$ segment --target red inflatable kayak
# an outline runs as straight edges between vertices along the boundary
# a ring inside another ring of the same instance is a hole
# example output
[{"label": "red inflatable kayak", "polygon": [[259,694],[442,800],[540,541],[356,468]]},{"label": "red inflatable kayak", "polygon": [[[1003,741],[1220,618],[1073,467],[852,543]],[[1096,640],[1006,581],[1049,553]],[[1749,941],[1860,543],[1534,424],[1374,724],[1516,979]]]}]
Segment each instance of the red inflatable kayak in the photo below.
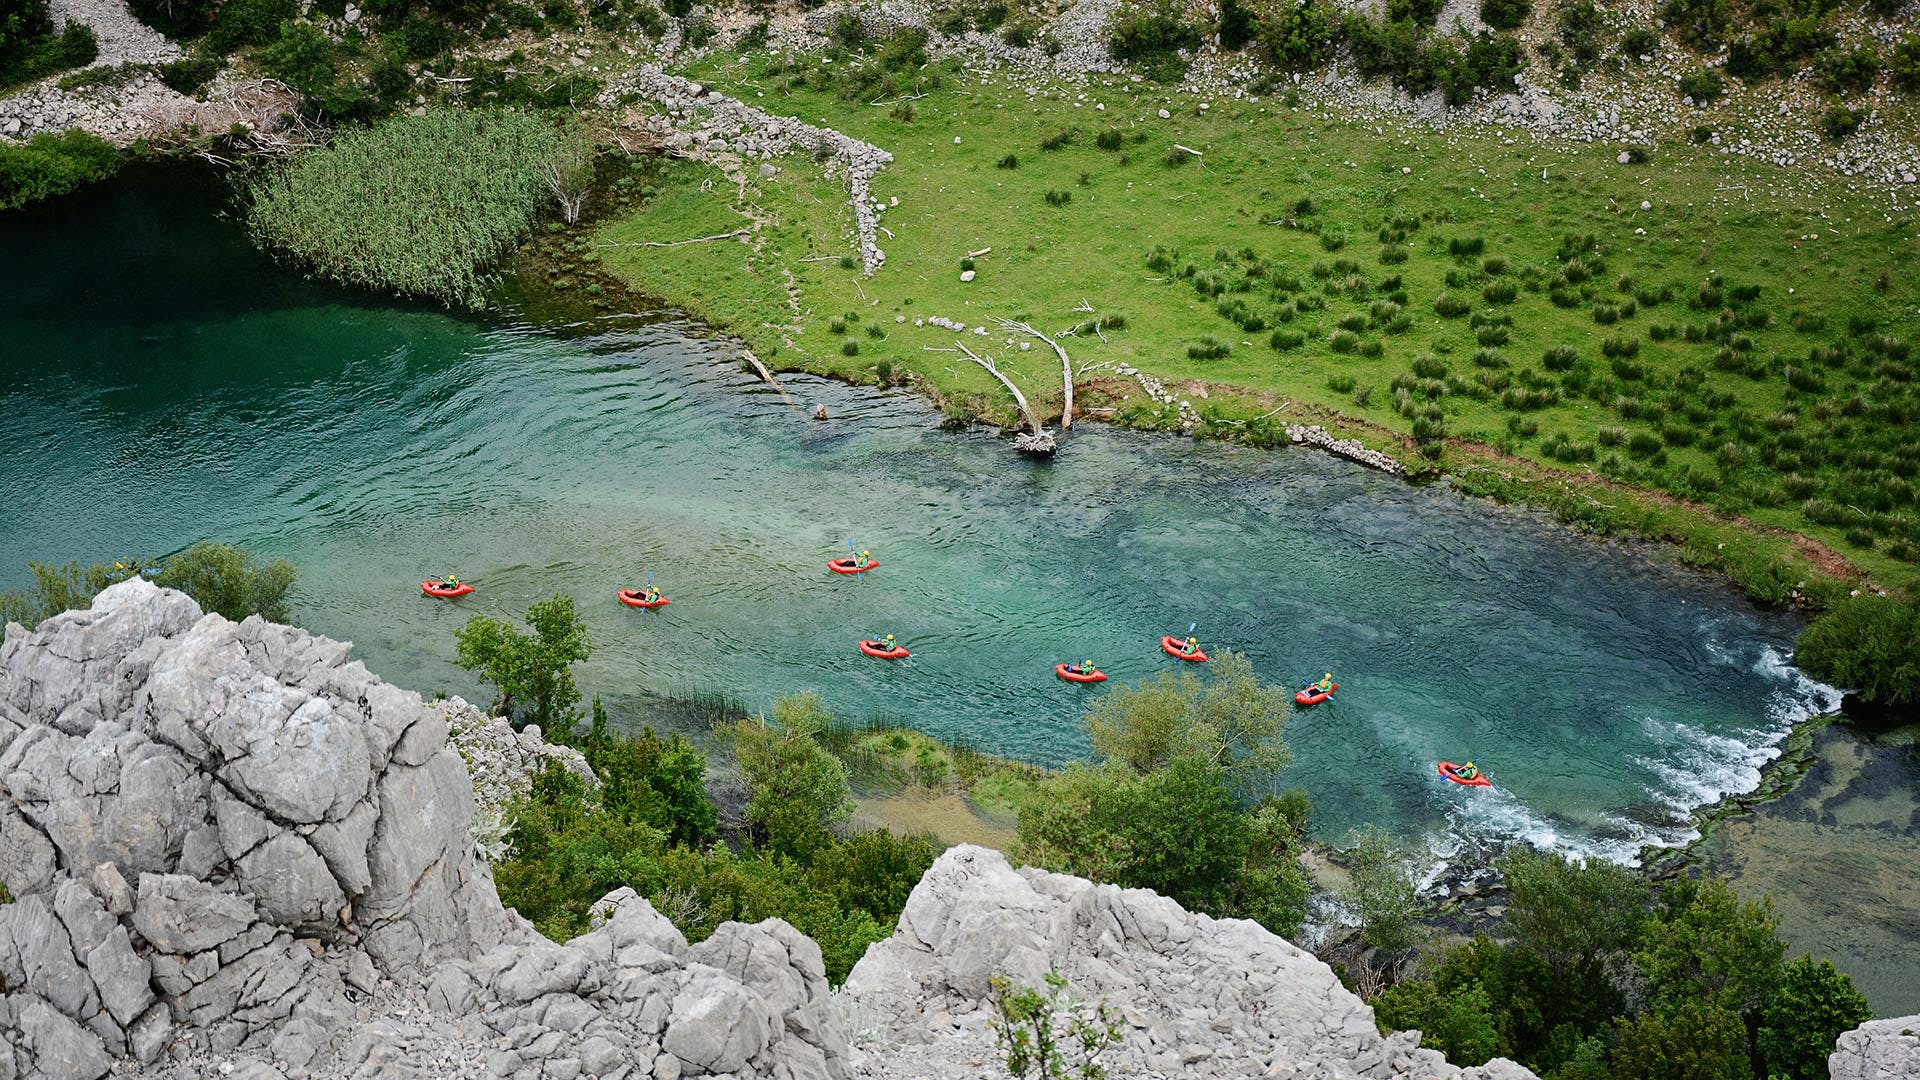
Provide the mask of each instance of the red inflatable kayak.
[{"label": "red inflatable kayak", "polygon": [[1183,642],[1168,634],[1159,640],[1164,651],[1180,659],[1192,662],[1204,662],[1210,659],[1204,651],[1196,651],[1192,653],[1182,652]]},{"label": "red inflatable kayak", "polygon": [[1296,692],[1294,699],[1299,706],[1313,706],[1327,700],[1338,687],[1337,682],[1331,684],[1331,689],[1325,692],[1310,692],[1310,688],[1304,688]]},{"label": "red inflatable kayak", "polygon": [[829,560],[827,566],[835,572],[842,574],[855,574],[862,573],[877,567],[880,561],[876,559],[869,559],[865,566],[858,566],[852,557]]},{"label": "red inflatable kayak", "polygon": [[1056,674],[1061,678],[1069,681],[1081,683],[1094,683],[1105,681],[1108,676],[1104,673],[1096,670],[1090,674],[1085,674],[1069,669],[1068,665],[1061,663],[1055,666]]},{"label": "red inflatable kayak", "polygon": [[1466,786],[1491,786],[1490,782],[1485,778],[1484,774],[1478,774],[1468,779],[1461,778],[1458,774],[1458,770],[1463,767],[1451,762],[1442,761],[1437,764],[1437,769],[1442,776],[1454,783]]},{"label": "red inflatable kayak", "polygon": [[623,589],[618,591],[617,596],[621,603],[637,608],[650,609],[665,606],[670,603],[669,599],[663,596],[656,600],[649,602],[644,599],[644,592],[640,590]]},{"label": "red inflatable kayak", "polygon": [[897,646],[890,651],[882,647],[879,643],[868,640],[861,640],[858,646],[860,651],[867,656],[886,659],[897,659],[909,657],[910,653],[906,648]]},{"label": "red inflatable kayak", "polygon": [[422,592],[427,596],[441,598],[457,598],[474,592],[474,588],[470,585],[463,582],[449,588],[438,582],[427,581],[420,584]]}]

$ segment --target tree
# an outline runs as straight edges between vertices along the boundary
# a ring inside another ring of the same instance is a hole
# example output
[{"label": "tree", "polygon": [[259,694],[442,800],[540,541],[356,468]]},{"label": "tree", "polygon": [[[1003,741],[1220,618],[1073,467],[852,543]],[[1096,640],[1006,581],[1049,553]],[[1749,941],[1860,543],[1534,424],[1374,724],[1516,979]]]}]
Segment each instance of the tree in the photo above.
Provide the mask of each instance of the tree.
[{"label": "tree", "polygon": [[1802,670],[1820,680],[1854,690],[1870,703],[1899,706],[1920,703],[1920,606],[1881,596],[1863,595],[1842,600],[1803,631],[1796,642],[1795,661]]},{"label": "tree", "polygon": [[1516,942],[1540,954],[1551,966],[1556,977],[1566,979],[1580,973],[1592,976],[1606,959],[1630,949],[1638,941],[1651,889],[1638,875],[1624,867],[1605,862],[1573,863],[1558,854],[1517,847],[1499,860],[1497,866],[1509,889],[1508,925]]},{"label": "tree", "polygon": [[1378,1024],[1385,1030],[1419,1030],[1422,1034],[1422,1045],[1442,1052],[1454,1065],[1479,1065],[1506,1052],[1492,1014],[1492,1006],[1486,990],[1476,983],[1446,991],[1425,980],[1410,980],[1396,984],[1371,1001]]},{"label": "tree", "polygon": [[810,691],[777,700],[770,726],[763,717],[738,720],[731,731],[736,757],[750,793],[745,818],[772,850],[806,862],[832,839],[830,830],[847,822],[854,810],[846,769],[815,737],[831,719],[817,694]]},{"label": "tree", "polygon": [[713,838],[717,822],[717,809],[705,794],[705,757],[679,734],[663,740],[649,725],[637,737],[627,738],[605,734],[605,709],[596,696],[593,705],[594,724],[582,753],[601,782],[600,799],[607,811],[629,821],[640,821],[661,830],[674,844],[704,844]]},{"label": "tree", "polygon": [[1746,1027],[1736,1013],[1705,1001],[1686,1001],[1668,1016],[1649,1012],[1620,1022],[1613,1064],[1613,1075],[1636,1080],[1748,1080],[1751,1074]]},{"label": "tree", "polygon": [[281,559],[255,566],[243,549],[204,541],[165,561],[154,582],[163,587],[177,589],[193,597],[204,610],[215,612],[236,622],[256,613],[268,621],[283,622],[289,618],[286,597],[296,574],[291,562]]},{"label": "tree", "polygon": [[1670,1014],[1683,1005],[1711,1005],[1738,1016],[1759,1007],[1779,979],[1786,944],[1776,935],[1771,899],[1749,904],[1740,900],[1724,880],[1683,878],[1667,886],[1647,927],[1643,946],[1633,953],[1635,962],[1648,981],[1649,1002],[1657,1013]]},{"label": "tree", "polygon": [[994,1014],[989,1020],[998,1046],[1005,1054],[1005,1069],[1017,1080],[1103,1080],[1108,1070],[1097,1060],[1105,1050],[1122,1042],[1126,1029],[1103,1000],[1095,1004],[1080,1003],[1069,995],[1067,979],[1054,970],[1045,975],[1046,990],[1015,985],[1001,975],[990,979]]},{"label": "tree", "polygon": [[1189,672],[1163,673],[1135,688],[1121,686],[1099,700],[1086,716],[1096,758],[1117,762],[1140,774],[1152,773],[1178,758],[1191,757],[1238,777],[1269,777],[1283,769],[1291,758],[1282,731],[1292,709],[1290,693],[1278,687],[1262,686],[1245,655],[1228,651],[1213,659],[1209,680]]},{"label": "tree", "polygon": [[1762,1007],[1756,1045],[1769,1076],[1797,1080],[1822,1080],[1827,1074],[1827,1062],[1839,1035],[1873,1017],[1869,1003],[1854,987],[1850,978],[1827,961],[1802,956],[1784,966],[1780,979]]},{"label": "tree", "polygon": [[1413,948],[1420,938],[1415,922],[1420,909],[1409,858],[1386,833],[1371,825],[1358,833],[1348,855],[1349,883],[1340,896],[1361,920],[1361,940],[1393,958]]},{"label": "tree", "polygon": [[1480,9],[1482,21],[1488,26],[1498,30],[1515,30],[1524,23],[1531,11],[1531,0],[1481,0]]},{"label": "tree", "polygon": [[530,606],[525,620],[534,632],[529,635],[500,620],[475,615],[456,636],[456,662],[494,686],[499,696],[495,709],[520,724],[537,723],[543,730],[570,729],[578,717],[575,709],[581,698],[569,666],[590,657],[592,642],[570,596],[558,595]]}]

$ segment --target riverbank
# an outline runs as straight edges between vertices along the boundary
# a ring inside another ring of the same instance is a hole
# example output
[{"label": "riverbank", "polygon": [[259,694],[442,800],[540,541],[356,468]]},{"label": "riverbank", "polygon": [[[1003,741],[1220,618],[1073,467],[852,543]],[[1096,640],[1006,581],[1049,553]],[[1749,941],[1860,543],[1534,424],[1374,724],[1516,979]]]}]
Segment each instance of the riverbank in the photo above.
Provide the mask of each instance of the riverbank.
[{"label": "riverbank", "polygon": [[[993,321],[1033,322],[1069,350],[1081,417],[1276,446],[1288,424],[1312,421],[1391,453],[1417,471],[1447,471],[1464,490],[1546,506],[1580,526],[1676,541],[1689,561],[1727,573],[1766,603],[1821,602],[1867,580],[1899,590],[1916,581],[1909,515],[1896,507],[1863,524],[1828,488],[1864,479],[1807,451],[1822,441],[1884,455],[1845,411],[1899,402],[1906,391],[1849,342],[1866,334],[1898,354],[1915,325],[1904,281],[1864,296],[1856,284],[1898,271],[1911,222],[1876,214],[1866,196],[1805,196],[1764,186],[1772,168],[1678,147],[1645,164],[1618,164],[1602,148],[1480,131],[1432,133],[1331,117],[1273,99],[1154,94],[1114,76],[1077,92],[1035,88],[1013,74],[947,69],[898,116],[814,87],[810,64],[875,62],[838,52],[825,58],[711,57],[688,70],[705,84],[851,134],[895,156],[873,180],[888,261],[872,278],[859,271],[845,191],[801,159],[742,164],[681,162],[663,168],[653,199],[597,229],[590,258],[629,286],[738,334],[773,367],[917,388],[956,418],[1018,423],[1007,393],[958,348],[989,355],[1050,418],[1062,409],[1060,362],[1045,344]],[[1770,191],[1769,214],[1695,183],[1711,171],[1725,184]],[[1811,379],[1794,354],[1853,356]],[[1808,269],[1785,291],[1767,283],[1796,265]]]}]

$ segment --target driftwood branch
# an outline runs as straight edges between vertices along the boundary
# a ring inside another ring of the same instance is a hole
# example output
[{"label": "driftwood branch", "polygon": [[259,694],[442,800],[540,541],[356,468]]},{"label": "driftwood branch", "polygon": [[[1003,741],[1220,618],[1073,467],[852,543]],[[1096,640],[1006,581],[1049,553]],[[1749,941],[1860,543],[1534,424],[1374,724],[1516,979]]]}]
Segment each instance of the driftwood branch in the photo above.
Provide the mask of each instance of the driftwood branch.
[{"label": "driftwood branch", "polygon": [[1027,323],[997,318],[994,320],[1005,329],[1024,333],[1043,341],[1055,351],[1062,363],[1063,375],[1063,392],[1064,402],[1061,428],[1063,432],[1070,430],[1073,416],[1074,384],[1071,362],[1065,349],[1053,338]]},{"label": "driftwood branch", "polygon": [[616,246],[671,247],[730,239],[743,239],[751,235],[751,230],[746,227],[729,232],[669,242],[648,241],[636,242],[603,242],[603,246]]},{"label": "driftwood branch", "polygon": [[797,403],[789,395],[773,374],[755,354],[750,349],[745,351],[745,358],[765,382],[774,388],[789,405],[793,405],[797,407]]},{"label": "driftwood branch", "polygon": [[1031,434],[1018,437],[1015,441],[1016,448],[1029,453],[1050,454],[1056,449],[1052,435],[1043,428],[1024,395],[1014,383],[996,367],[991,358],[976,354],[966,347],[964,343],[956,341],[958,349],[996,378],[1010,392],[1031,430]]}]

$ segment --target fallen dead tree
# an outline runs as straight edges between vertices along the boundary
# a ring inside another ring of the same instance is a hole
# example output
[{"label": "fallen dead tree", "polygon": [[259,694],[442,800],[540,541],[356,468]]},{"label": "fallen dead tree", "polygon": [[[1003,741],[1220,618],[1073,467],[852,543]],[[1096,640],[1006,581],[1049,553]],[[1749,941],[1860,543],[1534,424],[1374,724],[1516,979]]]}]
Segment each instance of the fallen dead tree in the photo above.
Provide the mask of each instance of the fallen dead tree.
[{"label": "fallen dead tree", "polygon": [[999,370],[990,357],[976,354],[963,343],[956,340],[958,349],[993,376],[1006,388],[1013,397],[1030,430],[1016,437],[1015,448],[1026,453],[1049,455],[1056,451],[1057,445],[1054,435],[1043,426],[1022,392],[1006,375]]},{"label": "fallen dead tree", "polygon": [[1074,398],[1074,382],[1071,362],[1065,349],[1053,338],[1027,323],[1001,319],[995,319],[1003,328],[1027,334],[1044,342],[1054,350],[1061,361],[1063,370],[1063,393],[1062,434],[1070,430],[1073,416]]}]

